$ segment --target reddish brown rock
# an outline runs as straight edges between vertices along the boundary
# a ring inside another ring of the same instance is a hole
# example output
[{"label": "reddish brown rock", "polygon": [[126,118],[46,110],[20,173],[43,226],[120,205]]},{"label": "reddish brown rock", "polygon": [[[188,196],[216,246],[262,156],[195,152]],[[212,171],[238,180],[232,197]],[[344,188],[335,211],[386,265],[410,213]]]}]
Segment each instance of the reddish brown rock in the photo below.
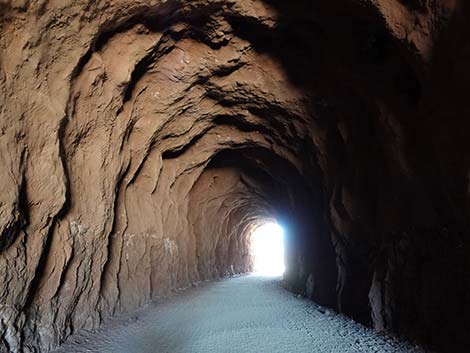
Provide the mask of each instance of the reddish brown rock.
[{"label": "reddish brown rock", "polygon": [[199,282],[251,270],[248,233],[262,219],[277,218],[287,230],[287,259],[286,286],[381,330],[391,331],[441,349],[465,350],[468,280],[469,176],[467,103],[469,11],[463,1],[436,0],[298,1],[212,0],[98,1],[0,1],[0,284],[0,352],[46,352],[61,344],[70,335],[84,329],[94,329],[108,316],[133,310],[151,300]]}]

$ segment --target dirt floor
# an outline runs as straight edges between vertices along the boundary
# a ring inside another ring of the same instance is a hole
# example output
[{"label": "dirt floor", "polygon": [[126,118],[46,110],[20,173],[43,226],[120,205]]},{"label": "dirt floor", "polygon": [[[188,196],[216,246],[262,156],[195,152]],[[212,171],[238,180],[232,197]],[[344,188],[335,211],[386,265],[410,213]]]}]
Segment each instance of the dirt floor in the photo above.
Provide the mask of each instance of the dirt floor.
[{"label": "dirt floor", "polygon": [[256,353],[315,353],[332,352],[336,353],[385,352],[424,352],[418,347],[375,332],[345,317],[305,299],[297,297],[280,286],[280,279],[250,275],[222,280],[199,287],[152,305],[127,318],[114,319],[96,333],[76,336],[56,353],[83,353],[221,353],[225,352]]}]

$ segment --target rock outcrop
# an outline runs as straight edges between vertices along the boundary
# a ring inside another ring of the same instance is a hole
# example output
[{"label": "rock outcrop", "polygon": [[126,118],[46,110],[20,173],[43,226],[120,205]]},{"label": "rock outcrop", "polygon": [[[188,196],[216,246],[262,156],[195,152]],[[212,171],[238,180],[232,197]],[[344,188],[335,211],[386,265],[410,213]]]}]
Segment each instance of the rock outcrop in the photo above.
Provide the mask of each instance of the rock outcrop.
[{"label": "rock outcrop", "polygon": [[151,300],[200,282],[251,270],[248,232],[265,219],[276,218],[287,229],[287,259],[286,286],[375,328],[390,331],[444,351],[465,351],[470,282],[469,199],[469,109],[465,97],[469,78],[469,4],[455,0],[345,0],[341,1],[211,0],[104,0],[98,1],[0,0],[0,352],[48,352],[79,330],[97,328],[106,317],[136,309]]}]

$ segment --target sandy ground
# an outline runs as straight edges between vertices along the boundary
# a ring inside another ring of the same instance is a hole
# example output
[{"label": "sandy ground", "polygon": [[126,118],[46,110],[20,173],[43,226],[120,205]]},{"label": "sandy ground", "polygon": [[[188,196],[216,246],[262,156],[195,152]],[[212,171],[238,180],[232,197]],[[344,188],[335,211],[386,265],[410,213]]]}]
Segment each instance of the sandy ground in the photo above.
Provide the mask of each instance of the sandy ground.
[{"label": "sandy ground", "polygon": [[280,287],[278,278],[261,277],[251,275],[224,280],[199,287],[152,305],[128,318],[114,319],[95,334],[87,334],[76,337],[61,348],[57,353],[184,353],[316,353],[331,352],[338,353],[381,352],[424,352],[411,344],[398,341],[388,336],[379,335],[343,316],[321,307],[305,299],[299,298]]}]

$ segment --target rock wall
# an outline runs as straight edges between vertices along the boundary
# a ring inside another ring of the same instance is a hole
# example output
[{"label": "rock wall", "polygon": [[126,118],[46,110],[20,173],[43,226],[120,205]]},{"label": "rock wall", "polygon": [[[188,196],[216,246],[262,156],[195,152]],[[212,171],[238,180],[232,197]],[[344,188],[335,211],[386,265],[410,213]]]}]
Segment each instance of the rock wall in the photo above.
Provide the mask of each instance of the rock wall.
[{"label": "rock wall", "polygon": [[248,232],[264,219],[277,218],[287,229],[287,286],[379,330],[391,331],[447,352],[466,351],[469,280],[469,208],[468,105],[465,98],[469,78],[469,4],[455,0],[352,0],[330,1],[224,0],[166,1],[118,0],[0,0],[0,284],[0,352],[47,352],[81,329],[94,329],[108,316],[133,310],[158,297],[199,282],[251,270]]}]

